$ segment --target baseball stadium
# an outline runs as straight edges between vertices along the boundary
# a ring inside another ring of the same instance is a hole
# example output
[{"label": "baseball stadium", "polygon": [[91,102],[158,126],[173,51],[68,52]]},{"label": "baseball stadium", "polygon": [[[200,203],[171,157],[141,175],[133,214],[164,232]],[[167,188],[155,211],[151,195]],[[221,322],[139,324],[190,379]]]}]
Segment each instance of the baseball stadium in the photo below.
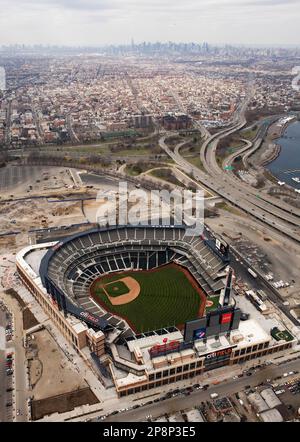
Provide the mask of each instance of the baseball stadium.
[{"label": "baseball stadium", "polygon": [[18,274],[24,285],[60,331],[105,386],[115,385],[117,394],[121,397],[201,375],[205,371],[242,362],[293,347],[297,341],[291,336],[291,340],[276,340],[253,319],[241,321],[241,312],[231,295],[233,271],[228,265],[228,249],[225,242],[216,238],[211,242],[207,235],[188,236],[185,226],[119,226],[94,229],[51,242],[31,245],[20,251],[16,258]]},{"label": "baseball stadium", "polygon": [[67,239],[50,250],[42,260],[40,271],[43,282],[59,304],[64,308],[72,304],[101,319],[103,330],[113,327],[125,329],[127,335],[143,333],[172,326],[182,328],[186,322],[203,316],[207,308],[217,304],[218,295],[224,285],[223,281],[225,264],[218,256],[213,253],[200,237],[187,237],[185,227],[131,227],[127,226],[90,231]]}]

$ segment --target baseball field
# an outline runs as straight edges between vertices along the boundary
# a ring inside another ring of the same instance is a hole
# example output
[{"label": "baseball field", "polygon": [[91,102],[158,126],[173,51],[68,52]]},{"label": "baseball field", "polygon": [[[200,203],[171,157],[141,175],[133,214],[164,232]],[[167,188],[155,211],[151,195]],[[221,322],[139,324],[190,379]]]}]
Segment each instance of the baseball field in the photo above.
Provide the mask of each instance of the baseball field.
[{"label": "baseball field", "polygon": [[173,325],[182,326],[186,321],[195,319],[203,315],[205,308],[206,298],[204,293],[189,272],[176,264],[170,264],[159,268],[147,271],[130,271],[108,275],[97,279],[92,285],[90,291],[92,298],[107,311],[125,319],[137,333],[154,330]]}]

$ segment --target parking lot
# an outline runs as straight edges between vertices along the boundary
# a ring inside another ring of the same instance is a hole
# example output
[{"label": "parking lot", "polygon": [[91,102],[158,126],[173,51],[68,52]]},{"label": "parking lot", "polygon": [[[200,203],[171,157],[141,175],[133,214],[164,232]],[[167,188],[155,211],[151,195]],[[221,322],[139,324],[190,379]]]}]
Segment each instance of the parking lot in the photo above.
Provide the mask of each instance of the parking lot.
[{"label": "parking lot", "polygon": [[0,373],[0,421],[4,421],[8,422],[13,420],[14,406],[14,352],[7,350],[13,336],[13,327],[12,316],[6,309],[3,303],[0,300]]},{"label": "parking lot", "polygon": [[67,169],[61,168],[56,168],[44,166],[43,167],[35,166],[24,166],[12,165],[0,169],[0,194],[9,198],[11,194],[18,196],[31,194],[32,192],[50,189],[57,189],[69,187],[70,188],[75,183]]},{"label": "parking lot", "polygon": [[0,189],[1,193],[20,185],[25,183],[29,181],[33,181],[37,175],[41,175],[37,167],[27,166],[21,166],[23,167],[15,166],[9,166],[11,167],[6,167],[0,170]]}]

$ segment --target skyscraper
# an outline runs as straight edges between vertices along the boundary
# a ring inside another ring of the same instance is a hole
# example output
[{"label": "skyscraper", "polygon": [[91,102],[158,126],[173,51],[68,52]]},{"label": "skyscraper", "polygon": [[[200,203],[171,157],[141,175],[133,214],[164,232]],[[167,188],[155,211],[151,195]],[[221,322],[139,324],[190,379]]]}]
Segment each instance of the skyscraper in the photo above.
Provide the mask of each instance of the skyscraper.
[{"label": "skyscraper", "polygon": [[5,70],[4,68],[0,66],[0,91],[4,91],[6,88],[6,75]]}]

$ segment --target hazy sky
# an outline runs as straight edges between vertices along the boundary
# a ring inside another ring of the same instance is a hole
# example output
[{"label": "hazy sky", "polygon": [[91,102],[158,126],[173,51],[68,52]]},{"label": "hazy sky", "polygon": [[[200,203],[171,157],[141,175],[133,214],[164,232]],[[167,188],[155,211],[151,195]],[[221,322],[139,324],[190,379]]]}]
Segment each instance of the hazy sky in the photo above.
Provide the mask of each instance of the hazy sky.
[{"label": "hazy sky", "polygon": [[129,43],[132,37],[136,42],[145,41],[207,41],[211,43],[278,44],[300,44],[300,0],[0,0],[0,44],[12,44],[16,43],[37,44],[93,45],[111,43]]}]

